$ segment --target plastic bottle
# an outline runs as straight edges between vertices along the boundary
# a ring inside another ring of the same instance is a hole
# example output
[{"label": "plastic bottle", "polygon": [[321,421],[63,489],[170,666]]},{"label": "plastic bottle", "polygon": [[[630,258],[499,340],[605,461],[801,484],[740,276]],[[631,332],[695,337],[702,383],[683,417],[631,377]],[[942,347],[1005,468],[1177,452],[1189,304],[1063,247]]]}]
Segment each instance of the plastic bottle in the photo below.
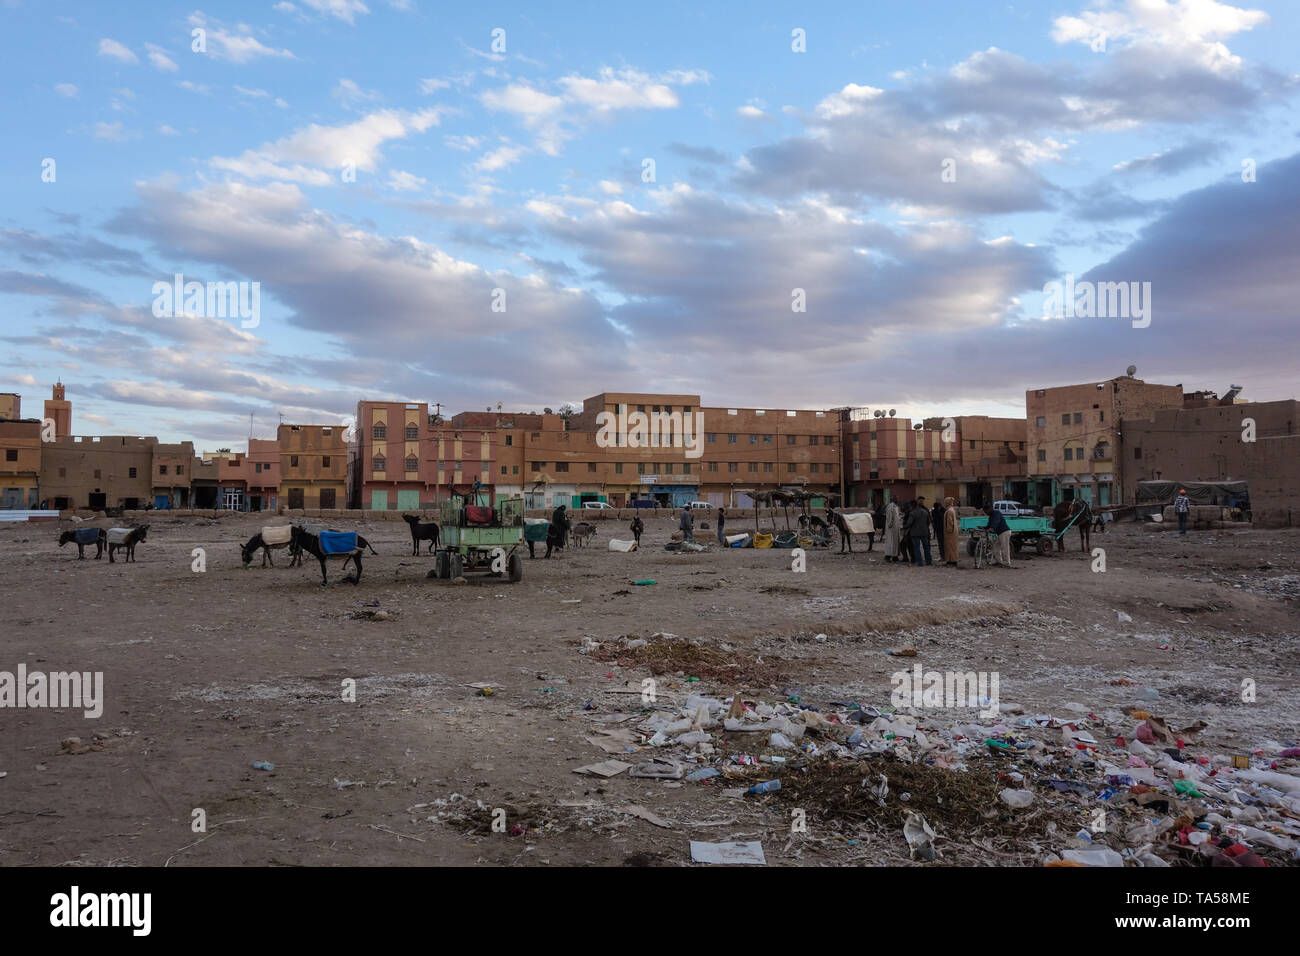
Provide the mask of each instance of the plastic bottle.
[{"label": "plastic bottle", "polygon": [[778,778],[777,780],[764,781],[751,786],[747,791],[752,794],[762,794],[772,792],[781,789],[781,783]]}]

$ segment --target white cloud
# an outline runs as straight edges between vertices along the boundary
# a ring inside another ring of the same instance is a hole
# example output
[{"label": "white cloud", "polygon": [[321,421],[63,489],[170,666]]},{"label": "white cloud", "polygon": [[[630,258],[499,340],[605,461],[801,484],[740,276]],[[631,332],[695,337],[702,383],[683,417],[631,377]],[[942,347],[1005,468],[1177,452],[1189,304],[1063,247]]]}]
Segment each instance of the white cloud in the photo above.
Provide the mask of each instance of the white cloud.
[{"label": "white cloud", "polygon": [[98,51],[99,55],[125,63],[134,64],[139,62],[138,58],[135,53],[119,42],[110,38],[104,38],[99,41]]},{"label": "white cloud", "polygon": [[322,13],[333,16],[350,24],[354,23],[354,16],[370,13],[369,8],[360,0],[300,0],[304,5]]},{"label": "white cloud", "polygon": [[240,95],[252,98],[269,98],[270,94],[265,90],[258,88],[247,88],[236,84],[233,89]]},{"label": "white cloud", "polygon": [[485,92],[481,97],[482,103],[490,109],[515,113],[527,117],[540,117],[554,112],[562,107],[563,99],[540,91],[521,83],[513,83],[499,90]]},{"label": "white cloud", "polygon": [[654,81],[648,74],[633,70],[614,71],[610,68],[603,68],[596,79],[572,74],[562,78],[559,82],[566,92],[566,99],[600,111],[620,109],[675,109],[681,102],[669,86]]},{"label": "white cloud", "polygon": [[619,183],[608,180],[601,180],[598,185],[602,191],[609,195],[621,195],[623,191],[623,187]]},{"label": "white cloud", "polygon": [[68,98],[75,98],[79,95],[79,91],[77,87],[70,83],[60,83],[53,87],[54,91],[60,96]]},{"label": "white cloud", "polygon": [[121,122],[106,123],[101,121],[94,124],[91,131],[93,138],[114,142],[122,142],[129,138]]},{"label": "white cloud", "polygon": [[364,90],[353,80],[342,77],[330,95],[346,107],[374,101],[380,98],[378,92]]},{"label": "white cloud", "polygon": [[411,191],[418,190],[428,183],[426,179],[405,171],[393,170],[390,175],[388,186],[393,189],[401,191]]},{"label": "white cloud", "polygon": [[477,137],[465,135],[449,135],[444,137],[444,143],[450,148],[462,151],[471,151],[480,147],[483,142],[483,137]]},{"label": "white cloud", "polygon": [[151,43],[146,43],[147,55],[152,65],[159,70],[166,72],[176,72],[179,68],[177,64],[168,56],[163,48]]},{"label": "white cloud", "polygon": [[427,95],[450,86],[450,81],[438,78],[426,78],[419,81],[419,93]]},{"label": "white cloud", "polygon": [[251,34],[251,28],[242,24],[236,28],[238,32],[230,32],[216,21],[209,21],[203,13],[196,12],[187,19],[191,26],[203,28],[206,32],[207,44],[207,53],[217,59],[242,64],[260,57],[296,58],[290,50],[265,45]]},{"label": "white cloud", "polygon": [[515,163],[528,151],[524,148],[515,146],[503,146],[489,152],[472,165],[477,172],[491,172],[503,169]]},{"label": "white cloud", "polygon": [[180,135],[179,132],[169,125],[167,124],[163,124],[158,127],[157,131],[160,135],[169,136],[176,136]]},{"label": "white cloud", "polygon": [[203,95],[210,95],[211,91],[211,87],[207,84],[195,83],[189,80],[179,81],[178,85],[185,90]]},{"label": "white cloud", "polygon": [[755,106],[751,105],[745,105],[737,109],[737,114],[743,118],[752,119],[761,119],[766,118],[766,114],[762,110]]}]

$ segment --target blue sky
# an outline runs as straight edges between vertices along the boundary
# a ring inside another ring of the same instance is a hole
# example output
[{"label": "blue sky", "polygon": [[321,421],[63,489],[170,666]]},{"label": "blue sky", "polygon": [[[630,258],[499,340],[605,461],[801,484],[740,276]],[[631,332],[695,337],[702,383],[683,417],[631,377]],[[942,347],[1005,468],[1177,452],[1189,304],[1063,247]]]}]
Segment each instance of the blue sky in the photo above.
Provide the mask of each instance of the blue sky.
[{"label": "blue sky", "polygon": [[[554,407],[604,390],[699,392],[705,404],[816,407],[849,403],[898,408],[902,414],[1023,414],[1024,389],[1111,377],[1135,363],[1144,379],[1223,389],[1238,382],[1253,399],[1295,398],[1300,126],[1296,113],[1298,4],[1152,0],[1006,4],[895,2],[820,5],[806,12],[785,4],[443,4],[366,0],[118,5],[0,0],[5,145],[0,151],[0,390],[20,391],[31,416],[56,378],[67,385],[77,433],[139,433],[225,446],[272,434],[277,421],[345,421],[360,397],[434,401],[449,409]],[[1043,287],[1065,277],[1153,284],[1151,325],[1136,329],[1125,318],[1042,318]],[[195,310],[155,316],[153,285],[180,272],[193,281],[259,283],[258,325]],[[802,289],[807,311],[791,312],[792,290]]]}]

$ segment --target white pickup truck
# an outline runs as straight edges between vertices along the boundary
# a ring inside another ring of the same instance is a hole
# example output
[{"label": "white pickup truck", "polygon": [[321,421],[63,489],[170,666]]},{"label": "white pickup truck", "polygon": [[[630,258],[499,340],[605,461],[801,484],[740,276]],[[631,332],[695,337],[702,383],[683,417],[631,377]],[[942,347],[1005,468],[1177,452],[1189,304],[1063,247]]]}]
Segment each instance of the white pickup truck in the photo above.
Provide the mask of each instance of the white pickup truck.
[{"label": "white pickup truck", "polygon": [[1032,508],[1027,507],[1016,501],[1012,500],[1001,500],[993,502],[993,510],[1001,514],[1005,517],[1035,517],[1039,516],[1039,512]]}]

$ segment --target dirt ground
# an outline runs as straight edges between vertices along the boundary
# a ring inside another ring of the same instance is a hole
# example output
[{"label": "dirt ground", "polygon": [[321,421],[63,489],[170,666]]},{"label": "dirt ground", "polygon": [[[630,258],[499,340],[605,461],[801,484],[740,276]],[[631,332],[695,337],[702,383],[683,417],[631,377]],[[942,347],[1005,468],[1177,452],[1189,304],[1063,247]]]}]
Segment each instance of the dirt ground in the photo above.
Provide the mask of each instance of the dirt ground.
[{"label": "dirt ground", "polygon": [[[625,526],[603,521],[593,544],[549,560],[525,558],[521,584],[478,576],[461,585],[425,578],[433,557],[413,555],[406,525],[379,521],[358,526],[374,547],[358,587],[344,582],[336,560],[322,589],[315,560],[292,570],[282,550],[274,568],[240,567],[238,544],[271,518],[169,518],[158,514],[134,564],[77,558],[74,545],[59,550],[55,525],[0,524],[0,669],[103,671],[106,703],[98,720],[69,709],[0,709],[0,865],[690,865],[689,841],[762,840],[769,865],[905,864],[908,852],[896,815],[834,815],[809,804],[807,832],[791,834],[790,795],[728,796],[722,792],[765,777],[747,769],[705,783],[575,775],[573,769],[615,756],[587,741],[598,729],[632,725],[650,709],[639,697],[643,678],[656,677],[658,708],[679,707],[691,692],[770,703],[795,698],[823,709],[889,704],[891,674],[902,668],[999,672],[1001,697],[1029,713],[1090,712],[1110,727],[1136,699],[1177,728],[1204,719],[1204,752],[1243,753],[1297,737],[1295,683],[1300,670],[1300,533],[1295,530],[1152,532],[1127,523],[1093,539],[1107,560],[1100,574],[1072,531],[1067,554],[1019,559],[1012,568],[973,569],[963,549],[960,569],[889,565],[859,537],[852,555],[812,550],[804,573],[792,572],[790,551],[727,549],[680,556],[663,550],[673,519],[648,519],[642,550],[622,555],[605,547]],[[936,845],[947,863],[1032,864],[1079,825],[1046,813],[1031,827],[983,816],[988,825],[939,814]],[[715,734],[716,756],[770,752],[750,734]],[[662,633],[683,637],[680,660],[618,642],[636,636],[661,649],[675,644]],[[193,548],[206,549],[206,572],[192,571]],[[1254,681],[1256,700],[1241,701],[1242,679]],[[492,831],[492,810],[504,809],[505,832]],[[207,831],[191,828],[195,808],[206,811]],[[918,656],[901,660],[884,652],[911,646]],[[977,768],[971,778],[982,787],[997,775]],[[355,702],[343,699],[347,679],[356,680]],[[817,793],[790,787],[808,805]],[[917,800],[928,784],[916,770]]]}]

